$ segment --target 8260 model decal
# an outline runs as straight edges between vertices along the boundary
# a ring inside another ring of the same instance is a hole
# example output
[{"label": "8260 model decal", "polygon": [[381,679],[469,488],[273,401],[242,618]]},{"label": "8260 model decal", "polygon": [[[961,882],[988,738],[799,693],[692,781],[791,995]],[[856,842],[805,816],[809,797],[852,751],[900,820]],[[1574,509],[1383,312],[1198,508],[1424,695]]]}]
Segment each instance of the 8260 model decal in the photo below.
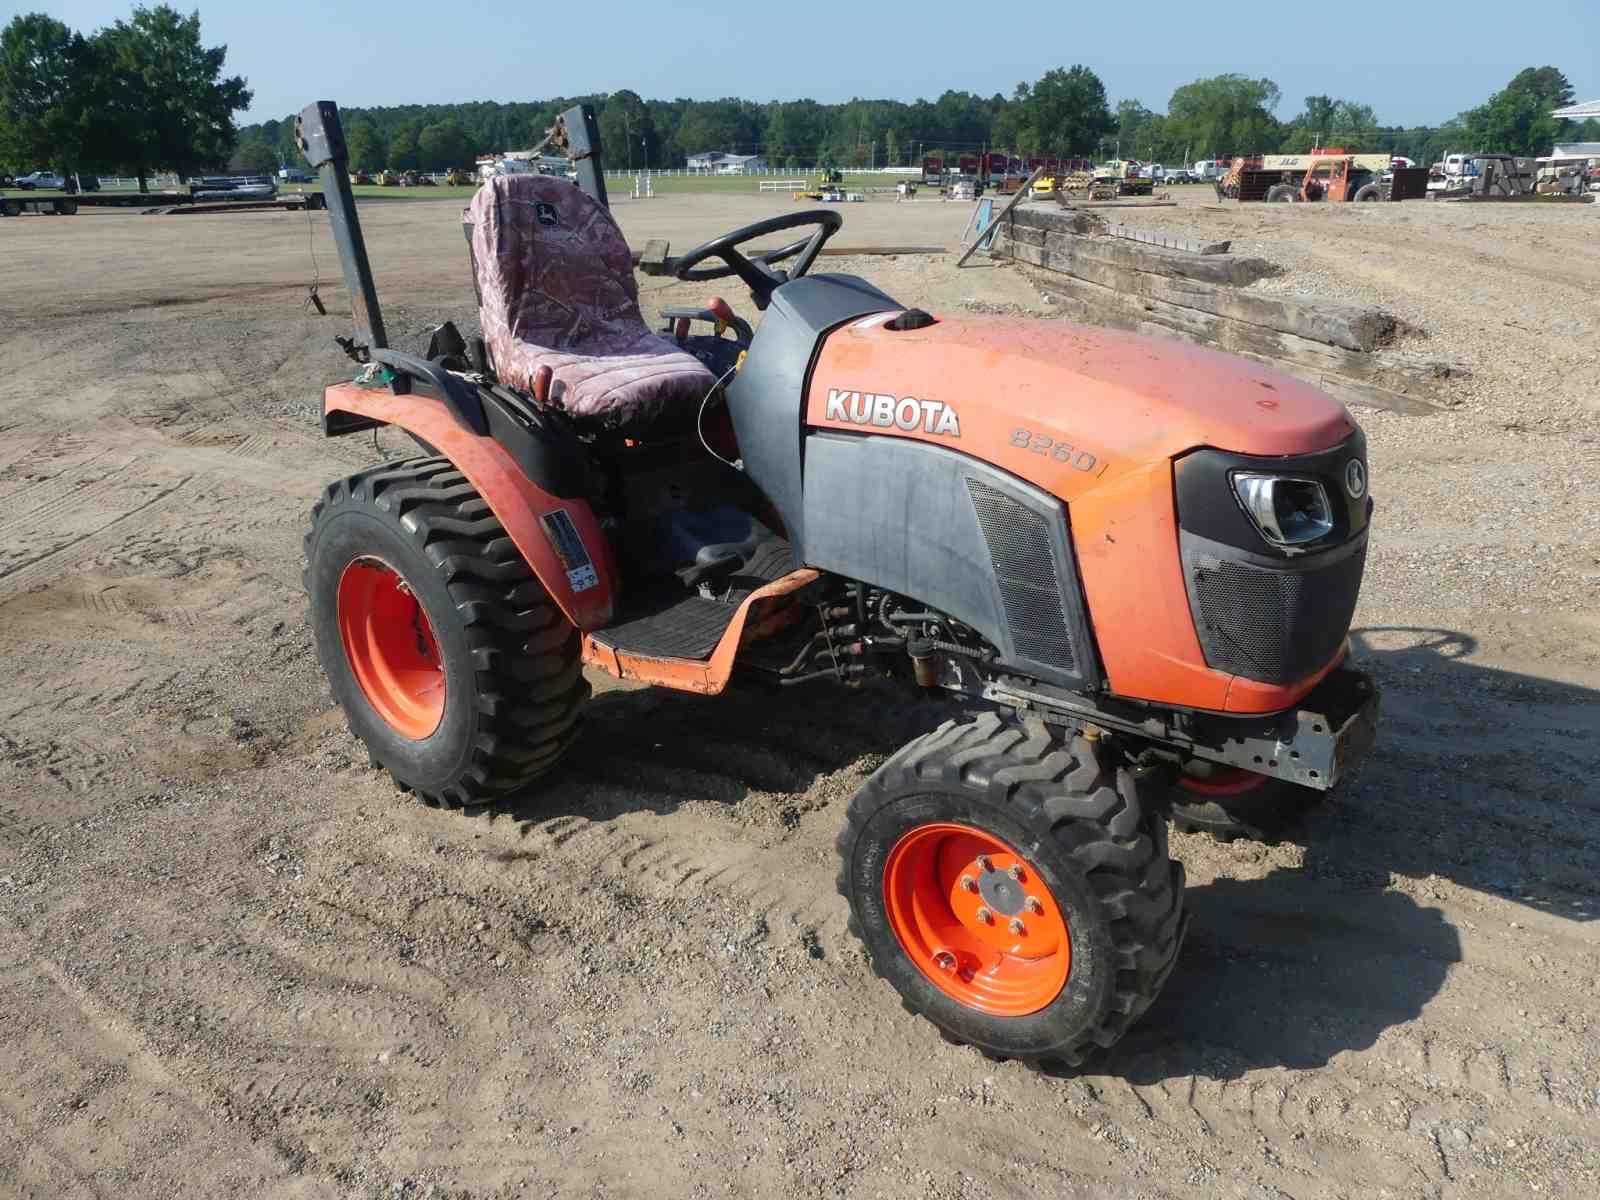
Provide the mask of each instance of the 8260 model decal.
[{"label": "8260 model decal", "polygon": [[1096,456],[1088,451],[1076,450],[1072,444],[1055,440],[1047,435],[1041,434],[1019,426],[1012,431],[1010,444],[1041,455],[1047,455],[1056,461],[1068,464],[1078,470],[1103,475],[1109,466],[1109,462],[1100,463]]}]

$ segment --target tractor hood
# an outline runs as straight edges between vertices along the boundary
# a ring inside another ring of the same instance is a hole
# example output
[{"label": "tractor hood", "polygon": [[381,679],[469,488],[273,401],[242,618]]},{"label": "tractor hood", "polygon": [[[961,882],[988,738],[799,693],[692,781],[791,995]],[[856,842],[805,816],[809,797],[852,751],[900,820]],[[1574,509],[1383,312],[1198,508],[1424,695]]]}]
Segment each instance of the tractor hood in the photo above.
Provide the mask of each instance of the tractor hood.
[{"label": "tractor hood", "polygon": [[1357,429],[1343,405],[1314,387],[1243,358],[1170,340],[1054,321],[968,317],[944,318],[919,328],[891,329],[897,313],[881,313],[846,324],[825,338],[808,388],[807,419],[814,426],[911,437],[940,444],[1001,466],[1067,499],[1099,483],[1204,446],[1257,456],[1288,456],[1329,449]]}]

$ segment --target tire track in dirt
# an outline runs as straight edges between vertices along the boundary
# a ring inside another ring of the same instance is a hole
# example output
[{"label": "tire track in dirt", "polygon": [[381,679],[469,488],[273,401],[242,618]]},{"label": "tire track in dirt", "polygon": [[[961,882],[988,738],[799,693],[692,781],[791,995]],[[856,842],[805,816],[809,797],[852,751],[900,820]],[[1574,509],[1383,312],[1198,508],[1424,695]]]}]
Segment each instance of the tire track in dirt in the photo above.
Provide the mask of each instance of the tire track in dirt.
[{"label": "tire track in dirt", "polygon": [[[0,431],[0,476],[15,463],[36,458],[40,450],[50,443],[51,438],[47,436],[31,437],[15,433],[21,426],[14,425]],[[4,502],[8,494],[0,494],[0,502]]]},{"label": "tire track in dirt", "polygon": [[[271,1181],[280,1194],[306,1196],[332,1193],[317,1181],[297,1176],[298,1166],[291,1157],[244,1136],[217,1114],[216,1095],[173,1072],[125,1014],[109,1010],[97,996],[69,976],[44,948],[8,921],[0,921],[0,962],[30,965],[12,971],[7,991],[25,1003],[26,1017],[0,1026],[0,1054],[7,1060],[12,1086],[0,1092],[7,1115],[47,1152],[52,1163],[95,1196],[124,1195],[130,1185],[177,1194],[186,1190],[179,1176],[159,1182],[160,1167],[146,1153],[149,1146],[174,1137],[190,1144],[199,1130],[208,1151],[204,1177],[213,1181],[214,1194],[245,1194]],[[19,1055],[15,1037],[28,1027],[35,1036],[45,1035],[56,1050],[45,1060]],[[165,1170],[187,1172],[195,1164],[168,1160]]]},{"label": "tire track in dirt", "polygon": [[111,546],[137,524],[147,522],[161,511],[175,504],[194,477],[186,476],[160,490],[156,495],[91,530],[24,560],[0,572],[0,603],[39,583],[73,567],[87,557]]},{"label": "tire track in dirt", "polygon": [[73,1162],[50,1146],[40,1130],[30,1123],[24,1125],[14,1116],[4,1097],[0,1094],[0,1178],[9,1180],[19,1195],[32,1195],[69,1200],[101,1200],[106,1194],[83,1175]]},{"label": "tire track in dirt", "polygon": [[112,447],[102,447],[95,450],[84,460],[67,466],[55,474],[28,482],[0,496],[0,505],[4,505],[4,515],[0,515],[0,534],[30,522],[39,513],[74,505],[103,493],[138,460],[129,458],[85,483],[83,477],[90,474],[94,467],[113,453]]}]

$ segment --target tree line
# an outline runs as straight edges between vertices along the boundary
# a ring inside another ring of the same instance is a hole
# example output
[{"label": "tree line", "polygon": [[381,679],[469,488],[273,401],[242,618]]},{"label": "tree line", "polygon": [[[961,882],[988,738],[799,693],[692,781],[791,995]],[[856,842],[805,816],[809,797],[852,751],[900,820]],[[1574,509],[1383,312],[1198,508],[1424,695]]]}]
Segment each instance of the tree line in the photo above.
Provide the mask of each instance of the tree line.
[{"label": "tree line", "polygon": [[[577,103],[594,104],[610,168],[681,167],[689,156],[711,150],[762,155],[773,167],[916,165],[923,156],[1000,150],[1024,156],[1120,157],[1174,163],[1239,154],[1291,152],[1336,145],[1357,152],[1389,151],[1427,164],[1451,149],[1543,154],[1557,140],[1600,140],[1600,122],[1559,122],[1547,114],[1573,100],[1572,84],[1555,66],[1528,67],[1476,107],[1430,129],[1385,126],[1368,103],[1322,95],[1308,96],[1296,117],[1279,120],[1280,88],[1270,79],[1223,73],[1175,88],[1162,114],[1133,99],[1111,104],[1102,80],[1084,65],[1054,69],[1004,95],[947,90],[935,100],[788,101],[645,99],[632,90],[541,100],[345,108],[345,127],[354,169],[438,170],[469,165],[478,154],[532,147],[559,113]],[[19,171],[44,167],[145,176],[159,170],[187,175],[224,168],[258,174],[302,162],[293,140],[294,116],[237,127],[234,116],[252,100],[243,78],[223,75],[227,48],[204,46],[198,16],[160,5],[134,8],[131,18],[85,36],[43,13],[18,15],[0,33],[0,169]]]},{"label": "tree line", "polygon": [[[1285,122],[1274,115],[1282,96],[1274,81],[1224,73],[1177,87],[1162,114],[1132,99],[1110,105],[1103,82],[1082,65],[1051,70],[1007,96],[948,90],[934,101],[852,100],[834,105],[808,100],[760,103],[735,97],[709,101],[644,99],[631,90],[527,102],[344,108],[353,167],[438,170],[468,164],[475,154],[532,147],[560,112],[580,102],[595,106],[609,168],[679,168],[693,155],[712,150],[761,156],[773,167],[916,165],[924,155],[1003,150],[1014,154],[1133,158],[1172,163],[1251,153],[1302,153],[1315,147],[1340,146],[1353,152],[1391,152],[1427,164],[1456,149],[1545,155],[1556,140],[1600,140],[1600,122],[1557,121],[1548,112],[1573,102],[1572,86],[1557,67],[1528,67],[1483,103],[1436,127],[1412,128],[1383,124],[1370,104],[1323,95],[1306,96],[1300,113]],[[264,170],[273,162],[296,162],[292,116],[242,129],[238,166]]]}]

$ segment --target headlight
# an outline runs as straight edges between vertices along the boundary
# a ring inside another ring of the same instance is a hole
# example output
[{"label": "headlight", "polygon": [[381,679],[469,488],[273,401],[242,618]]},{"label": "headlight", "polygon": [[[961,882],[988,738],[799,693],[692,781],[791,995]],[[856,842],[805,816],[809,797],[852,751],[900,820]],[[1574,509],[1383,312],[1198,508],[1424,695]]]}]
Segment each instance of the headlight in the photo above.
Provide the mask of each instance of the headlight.
[{"label": "headlight", "polygon": [[1279,547],[1293,547],[1316,541],[1333,531],[1334,521],[1329,499],[1322,483],[1316,480],[1247,472],[1234,472],[1230,478],[1241,505],[1268,542]]}]

